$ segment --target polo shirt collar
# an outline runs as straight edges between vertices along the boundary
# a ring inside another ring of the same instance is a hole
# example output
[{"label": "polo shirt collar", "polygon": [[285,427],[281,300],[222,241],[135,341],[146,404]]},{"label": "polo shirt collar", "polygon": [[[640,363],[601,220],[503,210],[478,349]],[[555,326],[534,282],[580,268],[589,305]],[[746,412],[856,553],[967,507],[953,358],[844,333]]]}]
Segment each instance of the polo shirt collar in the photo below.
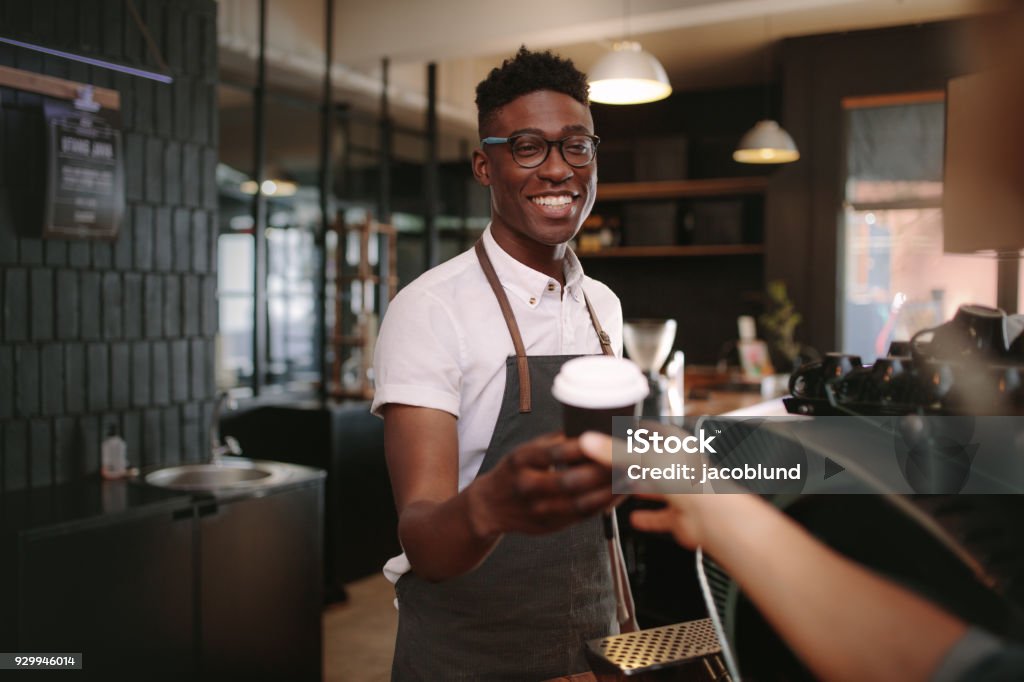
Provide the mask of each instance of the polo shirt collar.
[{"label": "polo shirt collar", "polygon": [[[491,227],[489,223],[482,236],[485,249],[503,286],[507,291],[521,299],[527,306],[536,307],[545,293],[549,284],[555,280],[515,259],[498,244],[491,233]],[[565,291],[577,301],[581,300],[581,285],[583,277],[582,265],[572,249],[567,249],[564,261]]]}]

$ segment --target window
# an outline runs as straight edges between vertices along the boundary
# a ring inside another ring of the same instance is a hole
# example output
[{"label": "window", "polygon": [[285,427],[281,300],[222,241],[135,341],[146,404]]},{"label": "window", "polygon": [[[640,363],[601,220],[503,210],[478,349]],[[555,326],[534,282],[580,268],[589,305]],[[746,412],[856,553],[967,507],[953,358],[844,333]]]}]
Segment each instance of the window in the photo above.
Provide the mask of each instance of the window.
[{"label": "window", "polygon": [[317,361],[315,289],[318,254],[314,236],[320,221],[319,194],[316,185],[319,166],[319,116],[316,103],[268,92],[266,107],[266,154],[264,192],[267,201],[266,256],[266,310],[254,311],[256,259],[251,200],[256,188],[251,178],[253,101],[250,87],[220,84],[220,163],[218,170],[220,225],[218,270],[221,336],[218,353],[218,387],[225,389],[253,387],[255,314],[266,315],[264,372],[258,384],[306,391],[319,378]]},{"label": "window", "polygon": [[[359,109],[335,96],[327,153],[331,182],[326,209],[331,226],[321,234],[320,178],[321,156],[321,104],[314,92],[271,72],[266,86],[264,111],[259,132],[264,149],[262,194],[266,202],[266,225],[258,234],[254,228],[254,92],[251,74],[235,73],[241,84],[224,77],[218,86],[220,117],[218,181],[219,193],[219,266],[220,338],[217,351],[218,387],[242,393],[266,390],[308,394],[315,388],[338,398],[345,377],[360,379],[360,366],[371,354],[379,314],[386,308],[378,290],[350,276],[360,257],[359,244],[338,242],[339,220],[350,225],[382,209],[401,232],[386,264],[389,274],[405,284],[420,274],[424,266],[425,187],[427,176],[438,182],[437,223],[442,261],[467,247],[486,224],[487,192],[473,181],[468,160],[470,141],[448,134],[438,134],[439,173],[437,178],[425,174],[428,134],[392,120],[386,130],[378,114]],[[378,241],[371,241],[367,255],[372,269],[378,262]],[[319,284],[325,286],[325,308],[316,307]],[[380,209],[382,188],[388,187],[387,207]],[[320,330],[325,332],[326,347],[321,347]],[[254,304],[265,293],[265,305]]]},{"label": "window", "polygon": [[219,390],[251,385],[253,380],[254,280],[255,258],[250,197],[241,189],[252,163],[251,147],[252,97],[250,89],[221,84],[217,86],[219,114],[219,162],[217,171],[219,220],[218,253],[218,282],[219,334],[216,353],[217,385]]},{"label": "window", "polygon": [[908,339],[913,333],[948,320],[962,303],[996,304],[997,263],[992,258],[942,253],[942,192],[944,124],[944,93],[934,92],[891,97],[850,99],[843,102],[847,121],[847,169],[842,226],[842,348],[847,352],[859,354],[866,363],[886,354],[890,341]]},{"label": "window", "polygon": [[267,384],[308,383],[318,380],[318,368],[314,338],[316,326],[316,316],[314,284],[316,280],[317,254],[314,238],[314,230],[319,222],[318,208],[315,197],[310,200],[296,202],[297,206],[275,206],[269,217],[269,226],[267,230],[268,254],[267,288],[269,341],[267,347],[268,357]]},{"label": "window", "polygon": [[251,383],[253,369],[252,357],[253,349],[253,287],[254,247],[251,234],[221,234],[218,239],[218,276],[219,332],[217,385],[223,389]]}]

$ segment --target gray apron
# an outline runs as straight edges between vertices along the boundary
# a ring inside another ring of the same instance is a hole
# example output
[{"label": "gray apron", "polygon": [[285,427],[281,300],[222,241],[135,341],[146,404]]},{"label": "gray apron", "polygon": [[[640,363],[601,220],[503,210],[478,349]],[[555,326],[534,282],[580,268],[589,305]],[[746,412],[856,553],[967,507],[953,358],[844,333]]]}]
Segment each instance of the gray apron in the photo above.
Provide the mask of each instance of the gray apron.
[{"label": "gray apron", "polygon": [[[427,582],[409,571],[396,584],[399,606],[399,623],[392,674],[392,681],[483,681],[532,682],[589,670],[583,651],[585,640],[617,634],[616,600],[602,519],[598,516],[546,536],[506,533],[476,570],[439,583]],[[508,299],[480,242],[475,249],[507,322],[517,354],[506,361],[506,386],[496,425],[478,475],[493,469],[504,455],[526,441],[562,428],[561,408],[550,392],[555,375],[573,355],[527,356]],[[613,354],[608,336],[601,328],[588,299],[587,306],[605,354]]]}]

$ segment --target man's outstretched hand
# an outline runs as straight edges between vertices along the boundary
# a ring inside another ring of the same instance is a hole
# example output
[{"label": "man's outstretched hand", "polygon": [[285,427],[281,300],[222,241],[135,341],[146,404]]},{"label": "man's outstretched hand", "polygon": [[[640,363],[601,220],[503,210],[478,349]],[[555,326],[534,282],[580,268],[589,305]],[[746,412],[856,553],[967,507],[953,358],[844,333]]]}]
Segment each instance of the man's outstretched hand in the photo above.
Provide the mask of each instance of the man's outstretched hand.
[{"label": "man's outstretched hand", "polygon": [[476,533],[483,537],[493,537],[505,532],[536,534],[552,532],[581,521],[613,504],[610,468],[587,457],[581,449],[579,439],[568,439],[562,434],[548,434],[523,444],[504,457],[496,467],[479,478],[473,486],[469,498],[470,518]]}]

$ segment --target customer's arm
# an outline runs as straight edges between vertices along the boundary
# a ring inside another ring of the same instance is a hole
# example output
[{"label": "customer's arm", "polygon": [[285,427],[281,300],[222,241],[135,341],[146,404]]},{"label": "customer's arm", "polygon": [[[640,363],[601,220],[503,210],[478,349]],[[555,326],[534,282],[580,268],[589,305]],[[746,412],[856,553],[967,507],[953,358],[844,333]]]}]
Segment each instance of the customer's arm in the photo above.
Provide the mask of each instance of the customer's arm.
[{"label": "customer's arm", "polygon": [[[753,494],[707,494],[656,496],[668,505],[663,509],[635,511],[630,521],[638,530],[671,533],[680,544],[692,548],[700,546],[731,575],[772,626],[817,677],[826,680],[927,680],[936,672],[945,655],[967,628],[962,622],[926,600],[882,578],[826,547],[785,515]],[[585,453],[611,466],[611,438],[587,433],[580,440]]]},{"label": "customer's arm", "polygon": [[772,626],[818,678],[829,680],[929,680],[949,648],[965,633],[964,624],[938,607],[832,551],[780,512],[753,495],[737,494],[720,496],[673,496],[666,512],[637,512],[632,520],[640,530],[667,531],[684,515],[699,514],[699,544],[734,578]]},{"label": "customer's arm", "polygon": [[581,520],[612,504],[611,479],[608,469],[592,462],[580,451],[577,440],[554,435],[536,438],[504,456],[499,464],[458,492],[459,465],[456,417],[441,410],[390,403],[382,408],[385,424],[385,450],[399,517],[399,539],[414,571],[427,580],[440,581],[471,571],[488,555],[504,532],[549,533]]}]

